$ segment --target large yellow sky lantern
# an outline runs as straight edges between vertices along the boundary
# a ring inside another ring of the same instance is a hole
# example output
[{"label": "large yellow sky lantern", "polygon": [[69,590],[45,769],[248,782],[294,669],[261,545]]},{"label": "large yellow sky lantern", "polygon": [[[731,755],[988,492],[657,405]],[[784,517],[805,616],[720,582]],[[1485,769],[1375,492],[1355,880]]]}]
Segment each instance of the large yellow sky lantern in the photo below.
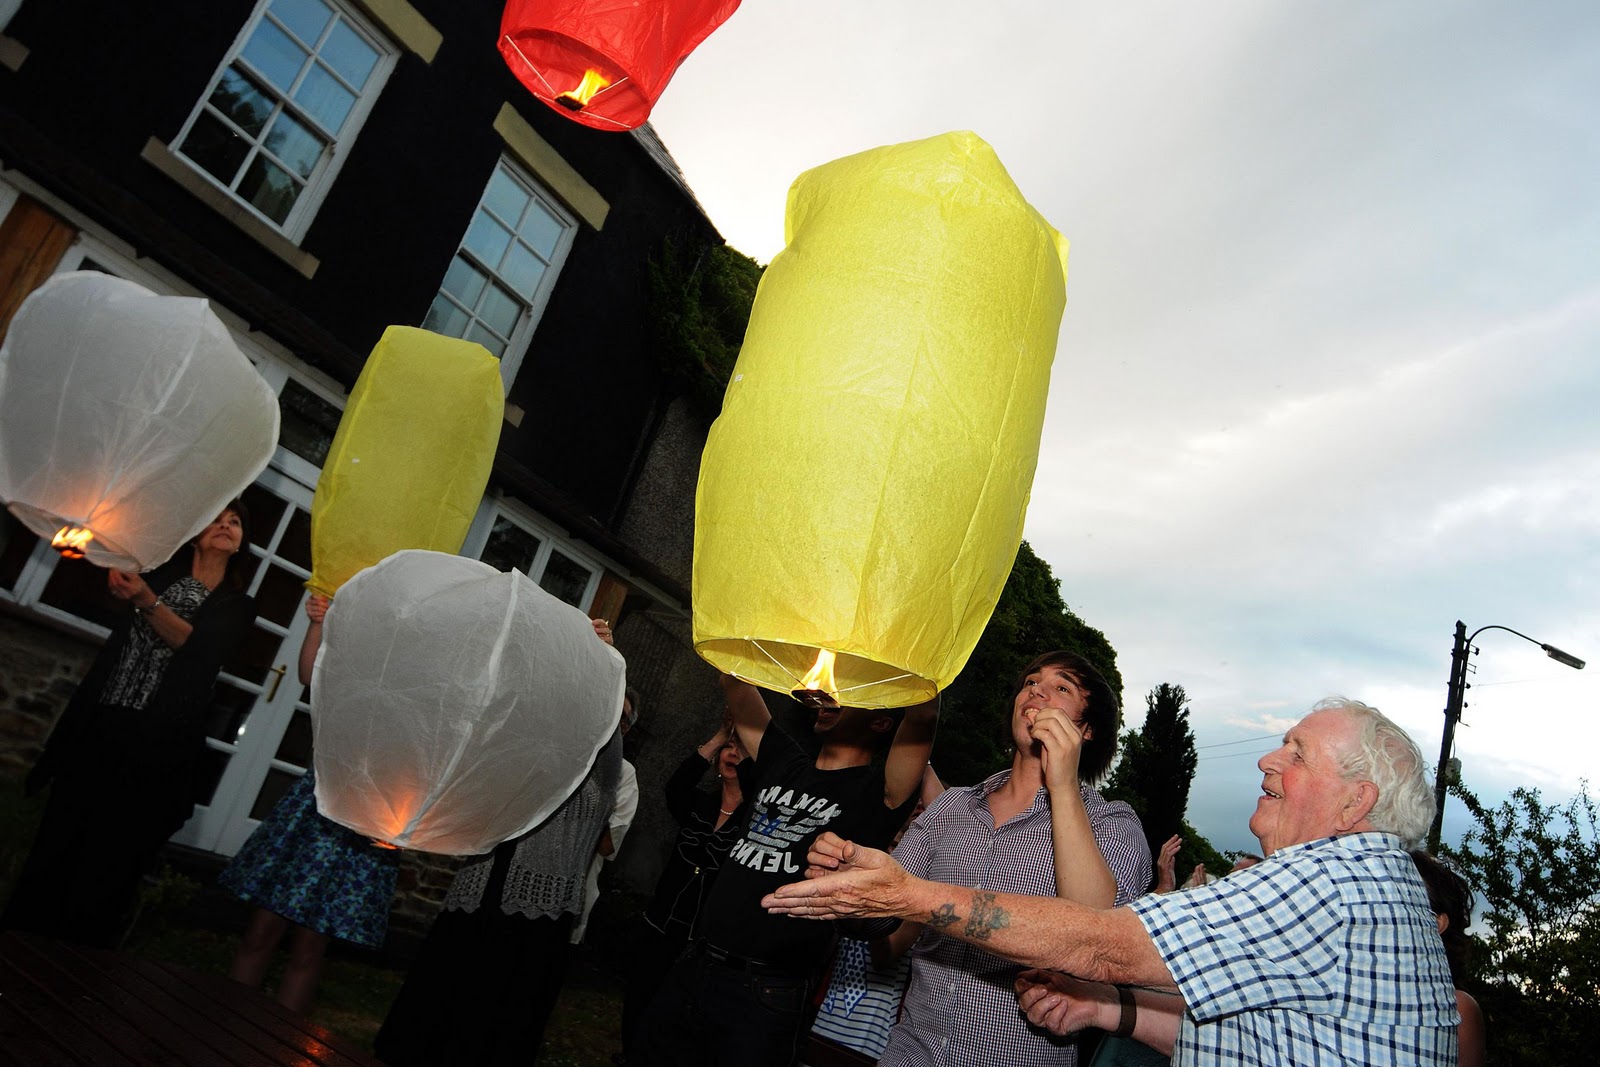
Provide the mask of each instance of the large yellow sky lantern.
[{"label": "large yellow sky lantern", "polygon": [[505,409],[498,360],[478,344],[410,327],[390,326],[373,349],[353,389],[318,482],[312,509],[313,574],[307,584],[312,591],[331,596],[355,573],[403,549],[423,549],[449,553],[458,552],[487,485]]},{"label": "large yellow sky lantern", "polygon": [[12,320],[0,355],[0,497],[21,522],[64,554],[107,567],[139,572],[160,565],[216,518],[221,509],[255,480],[273,455],[279,431],[278,399],[233,340],[229,330],[203,298],[158,295],[134,283],[95,270],[58,274],[29,295]]},{"label": "large yellow sky lantern", "polygon": [[788,193],[785,246],[761,280],[741,355],[704,453],[698,489],[693,586],[693,641],[702,656],[720,669],[774,690],[826,690],[846,705],[895,707],[920,702],[955,679],[987,623],[1016,555],[1034,474],[1052,363],[1065,299],[1067,242],[1026,202],[989,145],[971,132],[958,132],[845,157],[800,175]]}]

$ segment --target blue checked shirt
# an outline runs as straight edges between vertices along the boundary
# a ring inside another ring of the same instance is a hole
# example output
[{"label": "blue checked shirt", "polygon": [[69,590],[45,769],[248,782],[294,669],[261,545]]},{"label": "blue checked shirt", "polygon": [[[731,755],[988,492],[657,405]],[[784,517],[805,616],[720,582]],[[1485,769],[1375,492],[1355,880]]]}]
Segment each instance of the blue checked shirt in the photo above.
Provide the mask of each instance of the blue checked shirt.
[{"label": "blue checked shirt", "polygon": [[1214,884],[1172,894],[1146,896],[1132,905],[1167,965],[1187,1005],[1172,1063],[1283,1066],[1316,1064],[1456,1065],[1458,1014],[1447,961],[1423,883],[1395,835],[1369,831],[1282,848],[1262,864],[1231,874]]},{"label": "blue checked shirt", "polygon": [[[879,1062],[884,1067],[973,1067],[1004,1064],[1008,1067],[1071,1067],[1078,1061],[1076,1040],[1055,1037],[1030,1026],[1019,1010],[1013,983],[1021,968],[993,954],[929,930],[913,946],[912,972],[900,1019]],[[1030,808],[996,829],[986,799],[1011,777],[1006,769],[975,787],[947,789],[909,828],[895,852],[896,859],[913,875],[936,881],[995,892],[1054,897],[1057,893],[1048,793],[1041,787]],[[1125,802],[1107,802],[1087,784],[1079,789],[1098,846],[1117,884],[1116,905],[1127,903],[1147,888],[1151,877],[1151,855],[1138,818]]]}]

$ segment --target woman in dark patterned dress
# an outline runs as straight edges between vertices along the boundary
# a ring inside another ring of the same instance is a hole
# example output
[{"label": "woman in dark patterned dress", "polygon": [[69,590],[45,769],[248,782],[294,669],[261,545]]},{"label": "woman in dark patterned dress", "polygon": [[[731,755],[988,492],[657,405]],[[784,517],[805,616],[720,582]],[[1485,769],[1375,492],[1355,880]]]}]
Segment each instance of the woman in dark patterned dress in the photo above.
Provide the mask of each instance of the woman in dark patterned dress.
[{"label": "woman in dark patterned dress", "polygon": [[[218,878],[219,884],[256,908],[230,967],[231,978],[259,988],[279,943],[289,934],[289,960],[275,996],[280,1004],[303,1015],[310,1007],[330,937],[375,949],[383,944],[397,875],[399,852],[322,817],[316,809],[313,773],[309,770],[288,790]],[[298,659],[301,685],[309,685],[329,600],[313,593],[304,607],[310,622]]]},{"label": "woman in dark patterned dress", "polygon": [[243,640],[254,618],[254,600],[244,592],[248,513],[237,499],[170,561],[145,576],[114,570],[107,573],[110,594],[132,606],[127,618],[115,627],[64,712],[25,786],[29,794],[52,787],[41,823],[0,925],[97,946],[114,948],[123,936],[142,874],[162,844],[193,814],[196,772],[205,748],[205,723],[222,660]]}]

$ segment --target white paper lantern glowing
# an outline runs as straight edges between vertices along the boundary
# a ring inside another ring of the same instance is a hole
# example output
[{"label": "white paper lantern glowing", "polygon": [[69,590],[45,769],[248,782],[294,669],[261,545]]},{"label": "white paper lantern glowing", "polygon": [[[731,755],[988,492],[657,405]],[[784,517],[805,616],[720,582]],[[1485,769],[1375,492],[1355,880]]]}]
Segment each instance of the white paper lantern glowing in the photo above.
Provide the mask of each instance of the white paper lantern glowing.
[{"label": "white paper lantern glowing", "polygon": [[157,295],[129,281],[85,270],[54,276],[25,300],[13,319],[0,354],[0,496],[19,520],[42,537],[78,540],[76,554],[104,566],[139,572],[160,564],[200,531],[262,471],[276,447],[279,423],[277,398],[240,351],[205,299]]},{"label": "white paper lantern glowing", "polygon": [[587,616],[544,591],[522,572],[501,573],[479,561],[427,551],[407,549],[357,574],[342,586],[327,616],[312,686],[317,803],[324,816],[371,837],[405,848],[454,855],[479,854],[538,825],[577,787],[617,725],[624,694],[624,660],[595,636]]}]

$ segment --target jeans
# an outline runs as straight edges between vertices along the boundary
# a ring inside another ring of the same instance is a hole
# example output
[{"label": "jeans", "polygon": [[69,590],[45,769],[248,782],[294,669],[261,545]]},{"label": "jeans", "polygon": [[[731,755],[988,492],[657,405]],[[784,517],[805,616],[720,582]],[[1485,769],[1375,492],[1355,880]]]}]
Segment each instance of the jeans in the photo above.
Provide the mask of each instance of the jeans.
[{"label": "jeans", "polygon": [[628,1053],[629,1064],[644,1067],[789,1067],[799,1061],[812,985],[810,976],[759,973],[709,959],[693,945],[673,965],[644,1016],[640,1031]]}]

